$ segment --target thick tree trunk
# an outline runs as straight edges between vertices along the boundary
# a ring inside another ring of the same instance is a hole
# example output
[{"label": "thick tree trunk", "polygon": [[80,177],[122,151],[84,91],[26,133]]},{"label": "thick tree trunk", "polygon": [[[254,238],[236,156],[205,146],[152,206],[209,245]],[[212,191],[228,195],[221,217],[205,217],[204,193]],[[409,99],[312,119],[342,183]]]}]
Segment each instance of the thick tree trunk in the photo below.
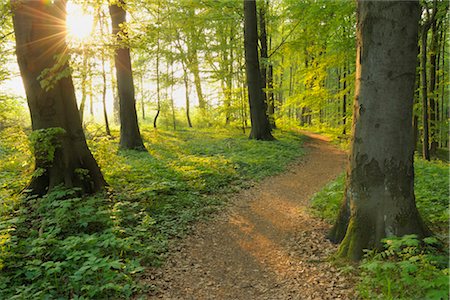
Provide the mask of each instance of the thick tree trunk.
[{"label": "thick tree trunk", "polygon": [[120,147],[124,149],[132,149],[146,151],[140,134],[137,117],[135,95],[129,46],[125,45],[121,36],[126,36],[126,32],[120,27],[126,25],[126,13],[123,0],[119,0],[116,4],[109,6],[112,24],[112,34],[117,37],[118,44],[114,54],[120,107]]},{"label": "thick tree trunk", "polygon": [[250,115],[252,127],[249,139],[266,140],[274,140],[267,115],[267,107],[264,98],[263,87],[258,56],[257,44],[258,38],[257,27],[256,4],[256,0],[244,0],[244,43],[247,81],[250,110]]},{"label": "thick tree trunk", "polygon": [[101,190],[106,184],[101,172],[86,143],[77,106],[72,78],[70,74],[58,80],[51,75],[44,77],[51,83],[44,90],[41,86],[41,82],[37,78],[43,75],[44,70],[51,68],[53,74],[68,70],[67,50],[65,40],[65,20],[66,16],[64,0],[46,4],[41,1],[18,1],[12,0],[14,30],[16,38],[16,52],[21,74],[24,84],[32,121],[32,126],[35,136],[35,175],[29,184],[29,189],[32,194],[42,195],[59,185],[81,188],[83,193],[91,193]]},{"label": "thick tree trunk", "polygon": [[363,254],[363,249],[381,248],[381,239],[390,236],[402,236],[406,234],[417,234],[420,238],[431,234],[421,220],[415,204],[414,188],[412,110],[417,49],[418,24],[420,13],[418,1],[358,1],[357,48],[357,62],[355,96],[355,102],[353,116],[353,137],[346,183],[346,201],[337,222],[348,222],[345,236],[339,248],[339,256],[359,261]]}]

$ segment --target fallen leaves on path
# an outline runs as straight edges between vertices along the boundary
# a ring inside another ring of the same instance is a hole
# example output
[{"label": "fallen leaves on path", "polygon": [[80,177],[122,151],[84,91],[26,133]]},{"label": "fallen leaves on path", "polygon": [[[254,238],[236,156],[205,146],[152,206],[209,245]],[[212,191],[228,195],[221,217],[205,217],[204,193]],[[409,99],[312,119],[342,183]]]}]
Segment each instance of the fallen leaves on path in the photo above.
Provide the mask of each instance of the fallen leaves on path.
[{"label": "fallen leaves on path", "polygon": [[263,180],[255,186],[236,195],[227,208],[213,219],[196,225],[191,235],[173,248],[163,268],[149,270],[144,280],[153,287],[153,291],[148,295],[148,299],[336,299],[354,299],[353,280],[336,268],[326,259],[337,250],[325,237],[330,225],[308,214],[308,202],[312,195],[342,172],[346,155],[322,140],[314,138],[305,145],[309,153],[301,160],[291,167],[289,172]]}]

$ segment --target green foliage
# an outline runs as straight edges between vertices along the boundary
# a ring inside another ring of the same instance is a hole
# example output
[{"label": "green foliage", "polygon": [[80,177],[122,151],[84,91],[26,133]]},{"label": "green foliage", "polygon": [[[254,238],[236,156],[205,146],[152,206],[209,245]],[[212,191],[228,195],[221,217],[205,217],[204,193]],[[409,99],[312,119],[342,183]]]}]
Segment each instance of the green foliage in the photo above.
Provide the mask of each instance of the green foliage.
[{"label": "green foliage", "polygon": [[402,237],[394,237],[384,240],[385,250],[381,252],[369,251],[366,253],[365,258],[360,266],[361,272],[361,281],[358,286],[360,296],[366,299],[437,299],[449,299],[449,271],[447,259],[448,255],[439,252],[436,247],[438,243],[437,239],[432,237],[426,238],[421,242],[415,235],[406,235]]},{"label": "green foliage", "polygon": [[0,93],[0,129],[20,125],[25,125],[24,121],[25,117],[25,108],[23,105],[24,100],[20,98],[7,95]]},{"label": "green foliage", "polygon": [[345,182],[345,174],[341,174],[334,180],[329,183],[319,192],[315,194],[311,200],[312,213],[326,220],[327,222],[332,223],[336,220],[339,209],[341,204],[343,200],[343,194]]},{"label": "green foliage", "polygon": [[61,137],[67,132],[62,128],[54,127],[50,128],[35,130],[31,133],[30,138],[31,143],[33,147],[36,160],[50,165],[53,161],[56,150],[61,147]]},{"label": "green foliage", "polygon": [[69,299],[89,299],[129,297],[134,292],[131,275],[142,270],[137,260],[128,255],[135,244],[132,239],[120,238],[120,233],[114,221],[110,200],[101,196],[83,198],[77,197],[77,190],[58,188],[42,198],[24,199],[19,209],[13,212],[12,217],[3,219],[0,223],[0,231],[3,238],[0,248],[0,260],[2,267],[0,278],[0,299],[54,299],[58,298]]},{"label": "green foliage", "polygon": [[[170,238],[183,236],[193,221],[207,217],[226,201],[224,195],[251,185],[252,181],[281,171],[293,159],[302,154],[300,146],[302,138],[296,134],[285,132],[276,133],[278,142],[264,142],[250,140],[239,132],[226,130],[182,131],[172,132],[142,128],[142,133],[148,152],[118,150],[118,130],[112,130],[113,138],[99,136],[88,128],[89,145],[110,187],[109,193],[93,197],[79,197],[78,190],[56,189],[43,198],[23,199],[12,195],[17,189],[5,189],[5,200],[10,203],[0,213],[0,299],[40,298],[45,299],[110,299],[127,298],[141,288],[135,284],[143,266],[156,266],[162,263],[166,254]],[[12,138],[0,140],[1,149],[6,151],[2,161],[7,161],[22,147],[26,150],[14,159],[22,161],[31,161],[31,153],[25,132]],[[5,165],[0,165],[0,172],[8,175],[3,184],[8,185],[18,179],[22,188],[31,175],[31,165],[14,163],[15,172],[5,170]],[[85,170],[76,170],[82,177]]]},{"label": "green foliage", "polygon": [[448,209],[449,191],[448,181],[450,174],[448,164],[438,161],[427,162],[426,160],[418,159],[415,164],[415,191],[417,206],[422,216],[425,216],[428,225],[437,233],[443,234],[442,238],[448,238],[446,232],[448,231],[449,213]]}]

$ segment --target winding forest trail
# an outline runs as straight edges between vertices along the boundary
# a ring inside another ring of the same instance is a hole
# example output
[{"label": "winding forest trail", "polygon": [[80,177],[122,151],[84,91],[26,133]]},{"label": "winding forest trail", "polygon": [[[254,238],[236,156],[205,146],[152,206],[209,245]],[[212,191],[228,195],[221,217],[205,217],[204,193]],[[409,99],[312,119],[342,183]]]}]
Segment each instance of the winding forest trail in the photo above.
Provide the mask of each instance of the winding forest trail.
[{"label": "winding forest trail", "polygon": [[327,299],[354,299],[352,279],[341,273],[326,260],[327,256],[336,250],[336,246],[325,239],[325,235],[330,226],[308,212],[308,202],[313,194],[343,171],[345,163],[345,153],[333,147],[321,136],[308,134],[310,138],[305,143],[306,155],[289,168],[285,173],[265,179],[250,189],[238,193],[230,205],[215,218],[195,226],[193,233],[185,239],[172,251],[163,267],[151,271],[145,280],[156,287],[155,291],[149,295],[149,299]]}]

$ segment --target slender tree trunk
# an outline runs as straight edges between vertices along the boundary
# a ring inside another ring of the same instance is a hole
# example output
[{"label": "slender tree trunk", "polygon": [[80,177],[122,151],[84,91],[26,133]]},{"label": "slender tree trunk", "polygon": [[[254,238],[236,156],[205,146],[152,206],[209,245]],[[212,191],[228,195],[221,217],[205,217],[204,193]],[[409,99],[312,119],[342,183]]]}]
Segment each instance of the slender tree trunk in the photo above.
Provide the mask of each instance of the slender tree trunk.
[{"label": "slender tree trunk", "polygon": [[82,51],[83,59],[81,74],[81,85],[82,99],[81,99],[79,111],[81,122],[83,125],[83,119],[85,108],[86,98],[86,91],[87,71],[87,56],[84,47]]},{"label": "slender tree trunk", "polygon": [[422,146],[423,158],[430,161],[429,142],[429,120],[428,109],[429,111],[428,102],[428,93],[427,70],[427,35],[429,26],[424,25],[422,29],[421,36],[421,74],[422,96],[422,111],[423,133],[423,144]]},{"label": "slender tree trunk", "polygon": [[144,75],[142,74],[140,74],[140,78],[141,92],[141,107],[142,119],[145,120],[145,104],[144,97],[145,99],[144,88],[144,84],[143,79]]},{"label": "slender tree trunk", "polygon": [[108,136],[111,136],[107,112],[106,102],[107,82],[106,77],[105,60],[105,56],[103,50],[102,53],[102,74],[103,84],[102,97],[103,111],[104,119],[105,123],[106,133]]},{"label": "slender tree trunk", "polygon": [[[160,74],[159,70],[160,66],[160,30],[158,27],[157,37],[157,41],[156,62],[156,78],[157,98],[157,111],[153,121],[153,126],[156,130],[157,126],[157,120],[160,114],[161,107],[160,90]],[[160,1],[158,0],[157,7],[157,23],[161,22],[160,21]]]},{"label": "slender tree trunk", "polygon": [[136,109],[135,93],[132,72],[129,46],[123,45],[124,42],[121,36],[126,35],[126,31],[124,31],[122,27],[126,25],[126,12],[124,8],[125,4],[123,0],[119,0],[117,4],[111,5],[109,7],[112,23],[112,31],[119,44],[115,50],[115,59],[116,73],[120,106],[120,122],[121,126],[120,131],[120,147],[124,149],[132,149],[144,151],[146,150],[141,137],[138,124]]},{"label": "slender tree trunk", "polygon": [[194,84],[196,88],[197,95],[199,103],[199,107],[201,111],[205,111],[206,109],[206,101],[203,94],[200,75],[198,57],[198,53],[197,49],[194,48],[196,47],[191,47],[194,49],[191,49],[192,53],[191,70],[193,74],[194,78]]},{"label": "slender tree trunk", "polygon": [[[382,238],[392,236],[402,236],[406,234],[416,234],[421,238],[431,234],[423,223],[415,205],[414,186],[412,118],[412,111],[417,50],[418,25],[420,14],[419,1],[363,1],[358,1],[357,24],[357,62],[355,96],[355,103],[353,115],[353,138],[347,173],[345,199],[338,222],[348,223],[338,254],[342,257],[358,260],[363,256],[363,249],[382,248]],[[339,236],[332,237],[339,242]]]},{"label": "slender tree trunk", "polygon": [[192,124],[190,117],[190,99],[189,94],[190,90],[189,85],[189,80],[188,75],[187,68],[183,63],[183,72],[184,70],[183,78],[185,86],[185,91],[186,109],[186,114],[188,126],[191,128],[193,127]]},{"label": "slender tree trunk", "polygon": [[43,89],[38,78],[45,69],[53,68],[53,74],[69,69],[66,43],[65,23],[66,16],[65,1],[56,1],[52,3],[45,3],[41,1],[21,1],[11,0],[16,46],[17,58],[26,93],[32,121],[32,126],[35,136],[34,148],[36,172],[29,185],[29,190],[31,194],[43,195],[58,185],[81,188],[83,193],[91,193],[101,190],[106,184],[101,172],[86,143],[77,106],[74,88],[71,75],[58,79],[51,75],[46,79],[50,81],[50,85]]},{"label": "slender tree trunk", "polygon": [[173,129],[175,132],[176,128],[176,117],[175,113],[174,96],[174,63],[172,59],[170,66],[171,70],[171,83],[172,81],[170,92],[170,101],[172,113],[172,117]]},{"label": "slender tree trunk", "polygon": [[120,115],[119,98],[117,90],[117,81],[115,78],[114,70],[113,66],[113,62],[110,62],[111,85],[111,88],[113,96],[113,120],[115,124],[120,124]]},{"label": "slender tree trunk", "polygon": [[347,91],[346,93],[347,86],[347,66],[345,62],[343,72],[343,90],[344,92],[342,102],[342,127],[343,125],[342,134],[345,135],[346,135],[347,117]]},{"label": "slender tree trunk", "polygon": [[252,129],[249,138],[251,139],[264,140],[274,140],[267,115],[267,107],[264,98],[262,78],[261,77],[257,46],[258,36],[257,31],[256,0],[244,0],[244,43],[246,68],[248,91]]},{"label": "slender tree trunk", "polygon": [[[105,128],[107,136],[111,136],[111,135],[108,118],[106,103],[107,83],[106,73],[105,60],[106,60],[105,53],[104,49],[102,47],[101,54],[102,76],[103,83],[102,98],[103,109],[103,113],[105,124]],[[106,16],[102,15],[102,12],[100,7],[98,13],[100,31],[100,35],[103,36],[104,34],[104,28],[105,24],[104,23],[105,17]]]},{"label": "slender tree trunk", "polygon": [[[437,64],[438,40],[437,22],[435,17],[432,23],[431,30],[432,28],[430,51],[430,78],[429,101],[429,107],[430,113],[429,117],[430,143],[430,156],[435,156],[437,148],[437,125],[436,96],[436,80]],[[434,0],[434,8],[432,9],[437,9],[437,0]]]}]

